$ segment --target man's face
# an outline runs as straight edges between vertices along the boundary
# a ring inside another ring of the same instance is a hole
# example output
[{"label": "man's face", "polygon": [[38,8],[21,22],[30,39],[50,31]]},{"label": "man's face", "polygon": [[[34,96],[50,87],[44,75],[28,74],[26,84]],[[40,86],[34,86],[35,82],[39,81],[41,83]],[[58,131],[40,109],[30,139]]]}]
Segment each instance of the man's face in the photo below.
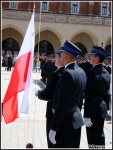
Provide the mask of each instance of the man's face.
[{"label": "man's face", "polygon": [[85,56],[84,59],[87,60],[88,58],[88,56]]},{"label": "man's face", "polygon": [[64,51],[62,51],[61,56],[61,62],[64,64],[66,56],[66,52]]},{"label": "man's face", "polygon": [[80,59],[82,60],[80,61],[84,61],[84,57]]},{"label": "man's face", "polygon": [[57,55],[55,57],[55,66],[59,67],[59,66],[61,62],[61,56]]},{"label": "man's face", "polygon": [[95,54],[90,54],[90,63],[92,64],[96,64],[97,62],[97,56],[96,58]]},{"label": "man's face", "polygon": [[110,61],[108,61],[104,60],[104,64],[107,65],[111,64],[110,63]]},{"label": "man's face", "polygon": [[77,59],[77,62],[80,62],[80,59]]}]

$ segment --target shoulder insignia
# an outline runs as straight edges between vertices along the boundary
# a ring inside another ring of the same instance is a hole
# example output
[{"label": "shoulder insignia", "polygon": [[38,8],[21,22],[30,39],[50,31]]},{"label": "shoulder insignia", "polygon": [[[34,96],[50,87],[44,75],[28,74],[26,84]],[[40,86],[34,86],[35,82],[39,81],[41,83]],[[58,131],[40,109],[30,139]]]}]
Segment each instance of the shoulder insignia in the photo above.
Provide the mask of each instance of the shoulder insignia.
[{"label": "shoulder insignia", "polygon": [[54,73],[58,71],[58,70],[58,69],[53,72]]},{"label": "shoulder insignia", "polygon": [[65,71],[68,71],[69,69],[70,68],[66,68]]},{"label": "shoulder insignia", "polygon": [[110,88],[109,89],[103,94],[107,94],[109,92]]}]

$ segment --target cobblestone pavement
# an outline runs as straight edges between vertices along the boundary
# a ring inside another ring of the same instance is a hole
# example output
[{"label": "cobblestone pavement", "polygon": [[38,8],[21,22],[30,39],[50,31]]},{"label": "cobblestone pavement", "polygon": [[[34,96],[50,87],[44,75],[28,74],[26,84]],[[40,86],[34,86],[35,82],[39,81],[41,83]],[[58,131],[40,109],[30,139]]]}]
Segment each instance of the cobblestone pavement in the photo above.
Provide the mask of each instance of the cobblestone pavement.
[{"label": "cobblestone pavement", "polygon": [[[1,148],[4,149],[11,149],[16,148],[14,149],[26,148],[26,145],[28,142],[33,143],[34,148],[41,149],[47,149],[46,135],[46,131],[45,127],[46,127],[45,123],[46,123],[45,117],[46,107],[46,101],[40,100],[39,99],[35,97],[34,90],[34,85],[38,84],[41,88],[42,90],[45,86],[40,80],[41,78],[40,73],[32,72],[31,94],[30,105],[30,114],[27,116],[16,119],[14,122],[7,124],[6,125],[2,116],[1,123]],[[5,71],[5,67],[1,67],[1,102],[3,99],[5,94],[11,77],[12,71]],[[106,148],[111,148],[110,146],[110,142],[112,142],[112,125],[111,121],[107,121],[106,120],[104,129],[106,140]],[[82,127],[81,139],[80,148],[88,148],[87,143],[86,133],[85,126]],[[83,114],[83,110],[82,108],[82,112]],[[12,89],[13,91],[13,86]]]}]

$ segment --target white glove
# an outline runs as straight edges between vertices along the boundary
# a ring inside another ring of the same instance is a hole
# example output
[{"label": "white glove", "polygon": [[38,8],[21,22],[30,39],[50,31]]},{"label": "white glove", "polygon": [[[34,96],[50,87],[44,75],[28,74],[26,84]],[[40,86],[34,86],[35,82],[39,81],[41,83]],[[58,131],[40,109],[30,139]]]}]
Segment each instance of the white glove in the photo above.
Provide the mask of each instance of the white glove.
[{"label": "white glove", "polygon": [[39,86],[35,85],[34,90],[35,94],[40,90],[41,90]]},{"label": "white glove", "polygon": [[84,123],[86,127],[90,127],[94,124],[91,122],[91,118],[84,118]]},{"label": "white glove", "polygon": [[56,144],[55,135],[56,137],[56,131],[55,131],[51,129],[50,128],[49,137],[50,141],[54,144]]}]

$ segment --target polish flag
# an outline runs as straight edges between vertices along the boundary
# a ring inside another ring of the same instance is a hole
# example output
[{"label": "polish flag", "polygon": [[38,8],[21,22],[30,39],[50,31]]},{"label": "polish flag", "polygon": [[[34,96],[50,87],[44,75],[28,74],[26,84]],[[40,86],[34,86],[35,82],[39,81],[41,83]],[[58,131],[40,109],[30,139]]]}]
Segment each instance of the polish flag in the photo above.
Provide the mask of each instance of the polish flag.
[{"label": "polish flag", "polygon": [[30,22],[25,35],[16,63],[13,70],[9,85],[8,86],[6,93],[3,100],[3,107],[2,114],[4,118],[6,124],[12,122],[21,116],[25,116],[25,115],[29,114],[29,103],[30,91],[31,77],[33,65],[34,46],[34,11],[33,13]]}]

